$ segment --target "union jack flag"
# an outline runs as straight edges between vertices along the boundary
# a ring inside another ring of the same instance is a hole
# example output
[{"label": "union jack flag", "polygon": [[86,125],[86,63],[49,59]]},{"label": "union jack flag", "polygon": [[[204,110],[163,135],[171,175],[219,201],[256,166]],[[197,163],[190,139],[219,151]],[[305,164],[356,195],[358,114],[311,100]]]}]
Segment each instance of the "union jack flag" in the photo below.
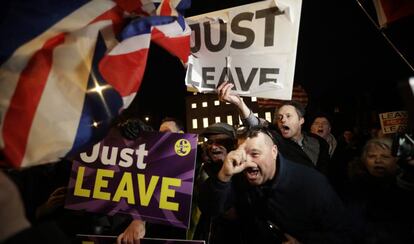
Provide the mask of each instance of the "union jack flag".
[{"label": "union jack flag", "polygon": [[189,7],[189,1],[181,1],[119,0],[115,1],[103,0],[88,1],[84,0],[71,0],[63,1],[38,0],[34,1],[11,1],[0,25],[2,32],[0,43],[0,151],[4,158],[3,164],[16,167],[23,167],[56,161],[64,156],[100,139],[108,130],[113,119],[124,108],[129,106],[140,86],[145,68],[150,41],[157,43],[181,59],[184,64],[190,52],[190,29],[179,11]]}]

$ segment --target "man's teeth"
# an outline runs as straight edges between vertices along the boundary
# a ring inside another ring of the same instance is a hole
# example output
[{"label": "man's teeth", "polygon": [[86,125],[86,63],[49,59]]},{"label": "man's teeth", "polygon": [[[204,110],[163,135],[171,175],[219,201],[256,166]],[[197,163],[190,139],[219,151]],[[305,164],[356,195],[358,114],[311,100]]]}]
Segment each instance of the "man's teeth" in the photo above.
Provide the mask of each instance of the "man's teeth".
[{"label": "man's teeth", "polygon": [[256,173],[260,170],[257,168],[248,168],[247,171],[249,173]]}]

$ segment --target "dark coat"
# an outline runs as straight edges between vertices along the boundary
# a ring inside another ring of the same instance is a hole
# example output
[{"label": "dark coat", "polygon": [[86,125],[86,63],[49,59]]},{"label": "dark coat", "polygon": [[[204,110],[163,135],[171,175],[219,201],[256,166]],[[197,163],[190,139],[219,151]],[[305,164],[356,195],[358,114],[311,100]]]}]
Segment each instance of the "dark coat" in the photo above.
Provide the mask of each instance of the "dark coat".
[{"label": "dark coat", "polygon": [[395,177],[385,178],[381,179],[377,177],[369,176],[368,173],[351,179],[349,183],[346,187],[343,196],[346,208],[353,224],[358,231],[356,235],[356,242],[364,244],[396,243],[394,244],[414,243],[414,191],[403,189],[398,185]]},{"label": "dark coat", "polygon": [[277,173],[273,180],[268,182],[264,185],[257,187],[250,186],[246,183],[242,174],[233,176],[232,181],[227,183],[221,182],[215,177],[210,177],[201,187],[199,198],[199,205],[202,212],[212,216],[218,216],[234,206],[237,213],[241,227],[240,231],[246,243],[281,243],[280,233],[288,233],[302,243],[350,243],[350,236],[351,232],[345,217],[343,204],[331,187],[326,178],[314,169],[286,160],[279,156],[277,163]]}]

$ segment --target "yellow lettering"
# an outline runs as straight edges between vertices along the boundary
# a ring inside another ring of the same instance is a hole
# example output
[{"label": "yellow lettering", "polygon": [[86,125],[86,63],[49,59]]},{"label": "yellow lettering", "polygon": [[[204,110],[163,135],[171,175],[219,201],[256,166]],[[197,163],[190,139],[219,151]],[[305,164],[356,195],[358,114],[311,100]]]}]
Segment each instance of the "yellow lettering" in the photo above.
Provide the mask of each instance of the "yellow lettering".
[{"label": "yellow lettering", "polygon": [[148,206],[148,205],[153,194],[157,183],[159,178],[159,176],[152,176],[150,180],[149,185],[147,189],[147,191],[145,191],[146,187],[145,186],[145,175],[141,174],[137,174],[138,180],[138,187],[139,195],[142,207],[143,206]]},{"label": "yellow lettering", "polygon": [[100,190],[103,188],[107,188],[108,186],[108,181],[107,181],[102,178],[107,177],[108,177],[112,178],[114,175],[114,171],[105,169],[97,169],[97,173],[96,176],[94,189],[93,194],[93,198],[97,199],[106,200],[110,200],[111,195],[109,194],[111,193],[103,192]]},{"label": "yellow lettering", "polygon": [[130,172],[125,172],[122,177],[122,178],[114,195],[113,200],[114,201],[119,202],[121,197],[126,198],[127,198],[128,205],[129,204],[135,204],[134,193],[133,189],[132,176]]},{"label": "yellow lettering", "polygon": [[179,205],[178,203],[173,202],[169,202],[167,201],[168,197],[174,197],[175,195],[175,190],[170,189],[169,186],[173,186],[180,187],[181,185],[181,179],[165,177],[163,177],[162,180],[161,190],[160,197],[160,208],[174,211],[178,211]]},{"label": "yellow lettering", "polygon": [[88,197],[90,196],[90,190],[86,189],[83,189],[82,186],[85,169],[85,167],[81,166],[78,168],[77,175],[75,185],[74,194],[75,196]]}]

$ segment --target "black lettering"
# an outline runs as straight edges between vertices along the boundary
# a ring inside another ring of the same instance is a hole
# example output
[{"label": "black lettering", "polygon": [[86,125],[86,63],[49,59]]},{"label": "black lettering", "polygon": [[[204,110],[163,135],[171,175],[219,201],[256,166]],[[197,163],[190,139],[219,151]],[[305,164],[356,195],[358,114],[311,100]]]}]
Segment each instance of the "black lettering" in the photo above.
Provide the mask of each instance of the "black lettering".
[{"label": "black lettering", "polygon": [[247,48],[253,44],[255,38],[255,34],[254,31],[248,28],[239,26],[240,21],[246,21],[246,20],[251,22],[254,14],[250,12],[244,12],[246,13],[241,13],[235,16],[232,20],[231,25],[231,29],[234,34],[240,35],[246,37],[245,41],[241,42],[233,40],[232,41],[230,45],[232,48],[239,49],[243,49]]},{"label": "black lettering", "polygon": [[[220,76],[219,81],[217,85],[218,86],[225,81],[228,81],[226,82],[230,83],[234,84],[234,80],[230,69],[228,67],[224,67]],[[233,90],[235,90],[235,86],[234,85]]]},{"label": "black lettering", "polygon": [[260,85],[267,82],[277,82],[277,80],[275,77],[274,79],[268,78],[267,77],[268,74],[275,74],[275,75],[279,74],[279,68],[261,68],[260,71],[259,85]]},{"label": "black lettering", "polygon": [[281,15],[285,12],[281,11],[280,11],[278,7],[274,7],[270,8],[256,11],[256,19],[265,18],[265,29],[264,46],[273,46],[274,44],[275,21],[275,16],[280,15]]},{"label": "black lettering", "polygon": [[203,67],[202,70],[202,82],[201,86],[204,88],[210,88],[214,89],[215,87],[215,85],[213,84],[207,84],[208,80],[214,80],[214,76],[210,75],[208,75],[208,72],[214,72],[215,70],[215,68],[213,67]]},{"label": "black lettering", "polygon": [[250,73],[247,80],[245,80],[241,69],[240,67],[236,67],[236,72],[240,85],[242,91],[248,91],[250,88],[254,78],[258,70],[258,68],[253,68]]},{"label": "black lettering", "polygon": [[191,63],[188,63],[187,72],[188,82],[189,84],[194,86],[197,87],[199,86],[199,83],[195,81],[192,80],[192,69],[193,67]]},{"label": "black lettering", "polygon": [[201,44],[201,34],[200,27],[199,23],[195,23],[197,24],[193,24],[189,25],[192,30],[192,33],[194,37],[194,46],[191,46],[191,51],[192,53],[196,53],[200,50]]},{"label": "black lettering", "polygon": [[219,35],[219,41],[215,46],[212,42],[211,37],[211,23],[209,22],[205,22],[203,23],[205,36],[204,35],[205,40],[205,44],[207,49],[212,52],[217,52],[223,49],[227,41],[227,24],[223,22],[220,18],[219,23],[220,28]]}]

